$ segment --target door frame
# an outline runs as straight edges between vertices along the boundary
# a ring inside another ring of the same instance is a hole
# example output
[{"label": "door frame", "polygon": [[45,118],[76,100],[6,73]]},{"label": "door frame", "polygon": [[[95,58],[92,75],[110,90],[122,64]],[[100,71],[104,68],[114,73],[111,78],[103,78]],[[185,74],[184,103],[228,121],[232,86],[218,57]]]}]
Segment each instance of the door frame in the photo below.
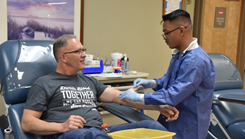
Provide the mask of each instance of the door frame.
[{"label": "door frame", "polygon": [[245,32],[245,0],[242,0],[240,16],[239,34],[238,38],[237,57],[236,64],[240,72],[241,76],[244,82],[244,71],[245,67],[244,69],[245,53],[245,38],[244,40]]}]

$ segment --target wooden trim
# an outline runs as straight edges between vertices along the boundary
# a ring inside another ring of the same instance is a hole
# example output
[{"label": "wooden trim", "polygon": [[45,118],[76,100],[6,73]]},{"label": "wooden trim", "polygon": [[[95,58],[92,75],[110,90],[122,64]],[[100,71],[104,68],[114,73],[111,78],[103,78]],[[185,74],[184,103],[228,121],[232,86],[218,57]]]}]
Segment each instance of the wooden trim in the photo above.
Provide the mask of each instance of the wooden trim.
[{"label": "wooden trim", "polygon": [[162,0],[163,4],[162,11],[162,15],[165,15],[165,5],[166,7],[165,3],[166,5],[165,0]]},{"label": "wooden trim", "polygon": [[182,10],[186,10],[187,4],[187,0],[182,0],[181,7]]},{"label": "wooden trim", "polygon": [[245,42],[244,38],[245,34],[245,1],[243,0],[242,0],[241,4],[240,21],[239,30],[238,41],[237,52],[237,56],[236,60],[237,58],[236,64],[240,72],[241,76],[244,82],[244,68],[245,52]]},{"label": "wooden trim", "polygon": [[83,35],[84,29],[84,0],[81,0],[81,11],[80,18],[81,16],[80,21],[80,40],[83,45],[83,40],[84,36],[83,38],[84,33]]},{"label": "wooden trim", "polygon": [[194,15],[193,26],[193,36],[197,38],[198,38],[198,42],[200,46],[202,46],[202,42],[203,30],[204,14],[205,4],[205,0],[196,0],[195,3]]}]

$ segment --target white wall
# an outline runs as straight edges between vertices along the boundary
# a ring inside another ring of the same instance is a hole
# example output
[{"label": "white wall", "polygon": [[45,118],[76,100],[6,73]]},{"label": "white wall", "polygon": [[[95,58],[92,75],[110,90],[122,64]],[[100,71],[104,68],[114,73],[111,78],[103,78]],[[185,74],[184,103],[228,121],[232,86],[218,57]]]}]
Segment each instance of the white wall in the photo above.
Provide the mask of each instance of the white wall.
[{"label": "white wall", "polygon": [[0,44],[6,41],[7,39],[7,0],[1,0],[0,3],[0,7],[1,11],[0,18],[1,19],[0,22]]}]

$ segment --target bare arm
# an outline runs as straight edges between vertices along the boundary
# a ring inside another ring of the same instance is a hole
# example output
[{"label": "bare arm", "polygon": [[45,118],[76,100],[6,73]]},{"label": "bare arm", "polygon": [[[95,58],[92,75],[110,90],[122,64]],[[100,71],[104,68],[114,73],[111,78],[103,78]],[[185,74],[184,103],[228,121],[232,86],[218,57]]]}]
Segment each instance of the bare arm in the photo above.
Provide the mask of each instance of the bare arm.
[{"label": "bare arm", "polygon": [[24,132],[28,132],[41,135],[47,135],[51,134],[64,133],[64,132],[80,128],[84,128],[83,127],[86,122],[83,118],[79,116],[71,115],[67,121],[63,123],[61,123],[47,122],[40,119],[42,112],[35,111],[27,109],[24,109],[21,124],[22,129]]},{"label": "bare arm", "polygon": [[102,94],[98,99],[99,101],[104,102],[119,103],[117,104],[128,106],[139,109],[152,110],[157,110],[163,114],[164,116],[168,117],[167,121],[172,121],[177,119],[179,114],[179,111],[174,107],[172,107],[168,105],[146,105],[142,102],[136,102],[125,99],[124,100],[120,100],[119,95],[121,91],[117,90],[113,88],[109,88],[109,87],[105,89],[105,90]]}]

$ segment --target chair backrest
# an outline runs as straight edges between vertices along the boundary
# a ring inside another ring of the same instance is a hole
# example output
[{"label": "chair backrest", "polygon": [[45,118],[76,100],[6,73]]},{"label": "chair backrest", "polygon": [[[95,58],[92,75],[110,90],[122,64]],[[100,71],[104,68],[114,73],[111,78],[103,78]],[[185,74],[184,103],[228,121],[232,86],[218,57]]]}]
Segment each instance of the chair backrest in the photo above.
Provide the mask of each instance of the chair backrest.
[{"label": "chair backrest", "polygon": [[25,102],[28,91],[30,87],[36,79],[51,72],[55,71],[56,67],[56,62],[53,55],[53,41],[21,40],[13,40],[2,43],[0,49],[0,72],[1,92],[4,96],[5,100],[7,104],[13,104],[18,103]]},{"label": "chair backrest", "polygon": [[224,90],[231,89],[243,89],[243,84],[241,76],[239,71],[237,67],[230,58],[229,59],[226,55],[218,53],[208,53],[208,54],[213,62],[214,63],[215,71],[215,89],[214,91]]},{"label": "chair backrest", "polygon": [[53,41],[28,40],[10,40],[12,41],[7,41],[1,44],[0,49],[0,82],[1,86],[0,89],[6,103],[6,104],[11,105],[8,109],[9,113],[9,117],[11,125],[12,126],[15,139],[22,138],[28,138],[27,136],[31,136],[29,138],[33,138],[33,136],[28,134],[24,134],[21,129],[20,122],[22,118],[24,103],[26,101],[28,92],[31,86],[35,80],[41,76],[48,74],[56,70],[56,64],[57,64],[53,55]]}]

